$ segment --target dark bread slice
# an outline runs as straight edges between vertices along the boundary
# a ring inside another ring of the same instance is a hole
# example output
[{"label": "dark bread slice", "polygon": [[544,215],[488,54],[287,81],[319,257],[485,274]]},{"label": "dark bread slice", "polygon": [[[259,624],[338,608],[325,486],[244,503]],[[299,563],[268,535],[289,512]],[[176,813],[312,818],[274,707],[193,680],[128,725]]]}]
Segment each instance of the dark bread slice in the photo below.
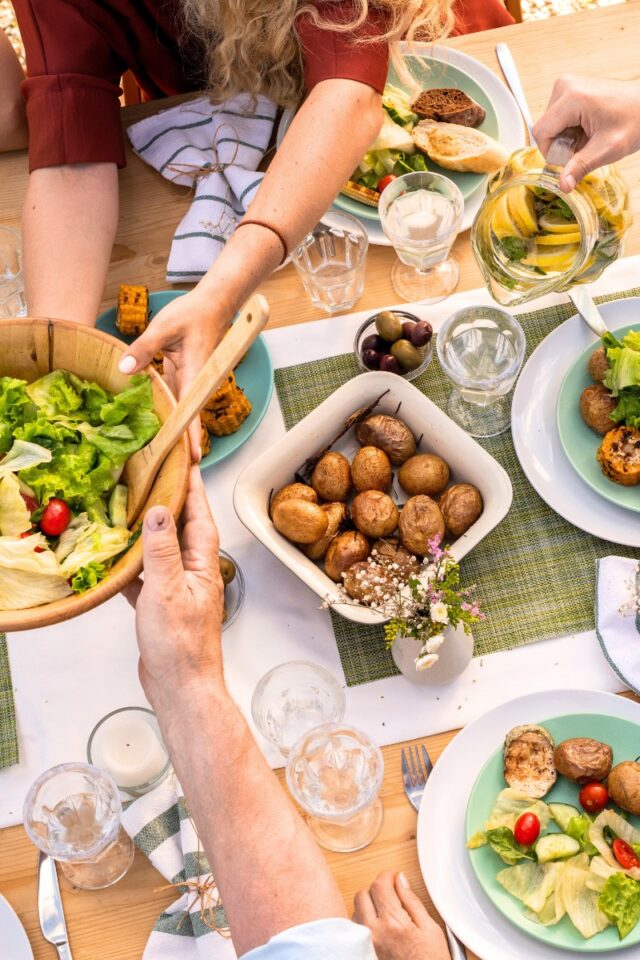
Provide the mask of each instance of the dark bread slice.
[{"label": "dark bread slice", "polygon": [[423,91],[411,105],[411,109],[422,118],[435,120],[441,122],[450,122],[471,127],[477,127],[485,118],[485,110],[463,91],[455,88],[436,88]]}]

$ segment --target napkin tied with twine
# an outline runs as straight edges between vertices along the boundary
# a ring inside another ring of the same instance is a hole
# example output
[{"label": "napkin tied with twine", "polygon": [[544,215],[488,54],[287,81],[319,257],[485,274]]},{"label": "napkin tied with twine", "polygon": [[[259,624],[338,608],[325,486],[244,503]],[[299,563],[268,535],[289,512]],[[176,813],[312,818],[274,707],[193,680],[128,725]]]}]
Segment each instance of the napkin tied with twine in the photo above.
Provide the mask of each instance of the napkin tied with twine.
[{"label": "napkin tied with twine", "polygon": [[636,560],[614,556],[601,558],[597,563],[596,608],[596,632],[604,655],[612,669],[631,690],[640,695],[640,563]]},{"label": "napkin tied with twine", "polygon": [[254,98],[246,94],[240,94],[221,104],[212,104],[207,97],[198,98],[160,112],[131,125],[126,132],[138,156],[169,180],[193,190],[192,204],[175,232],[167,266],[167,281],[171,283],[196,281],[204,275],[218,256],[252,201],[263,177],[257,170],[271,139],[277,108],[271,101],[262,96]]}]

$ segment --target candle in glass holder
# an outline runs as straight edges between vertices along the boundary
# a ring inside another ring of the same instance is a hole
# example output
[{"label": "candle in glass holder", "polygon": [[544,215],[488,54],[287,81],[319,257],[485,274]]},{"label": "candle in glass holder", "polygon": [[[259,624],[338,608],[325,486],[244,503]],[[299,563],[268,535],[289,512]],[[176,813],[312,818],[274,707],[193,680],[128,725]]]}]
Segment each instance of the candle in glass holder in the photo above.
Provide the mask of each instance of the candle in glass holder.
[{"label": "candle in glass holder", "polygon": [[92,733],[88,746],[89,762],[109,772],[120,789],[135,795],[144,794],[163,779],[169,768],[169,758],[161,738],[159,728],[154,714],[144,708],[131,707],[115,711],[101,720]]}]

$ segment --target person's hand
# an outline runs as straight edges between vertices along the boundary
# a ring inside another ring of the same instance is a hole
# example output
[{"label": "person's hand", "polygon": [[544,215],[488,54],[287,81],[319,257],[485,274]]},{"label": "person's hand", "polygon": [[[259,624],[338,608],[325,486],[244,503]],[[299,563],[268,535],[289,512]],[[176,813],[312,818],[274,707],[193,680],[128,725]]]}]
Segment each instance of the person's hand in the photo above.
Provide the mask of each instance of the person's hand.
[{"label": "person's hand", "polygon": [[430,916],[418,897],[412,890],[404,874],[386,871],[379,875],[368,890],[360,891],[355,898],[354,920],[370,929],[377,960],[450,960],[450,955],[443,932]]},{"label": "person's hand", "polygon": [[[132,343],[119,365],[120,371],[130,375],[150,363],[153,357],[161,350],[164,354],[164,378],[178,399],[183,395],[223,336],[232,318],[212,301],[202,288],[197,287],[185,295],[174,299],[158,312],[143,334]],[[201,436],[200,422],[197,417],[191,424],[189,432],[193,460],[198,463],[201,457],[200,440]]]},{"label": "person's hand", "polygon": [[177,688],[188,689],[204,681],[222,684],[221,631],[223,604],[223,586],[219,566],[219,542],[217,530],[211,514],[199,468],[191,467],[189,488],[182,518],[183,522],[180,540],[171,513],[164,507],[152,507],[143,521],[144,582],[138,580],[125,589],[125,595],[136,611],[136,629],[141,658],[139,668],[142,685],[151,703],[174,696]]},{"label": "person's hand", "polygon": [[583,129],[587,138],[585,144],[567,163],[560,177],[560,188],[568,194],[586,174],[607,163],[614,162],[640,149],[640,83],[633,81],[603,80],[566,75],[555,82],[547,110],[534,127],[533,133],[542,154],[546,157],[553,139],[566,128],[577,126]]}]

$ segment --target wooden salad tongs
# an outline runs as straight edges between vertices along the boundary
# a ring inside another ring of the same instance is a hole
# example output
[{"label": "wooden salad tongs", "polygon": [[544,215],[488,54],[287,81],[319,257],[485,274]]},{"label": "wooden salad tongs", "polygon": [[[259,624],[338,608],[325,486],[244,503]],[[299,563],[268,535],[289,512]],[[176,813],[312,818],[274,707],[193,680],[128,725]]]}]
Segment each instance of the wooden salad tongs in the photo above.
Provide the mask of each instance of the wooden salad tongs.
[{"label": "wooden salad tongs", "polygon": [[232,326],[205,363],[187,392],[179,401],[156,435],[147,445],[130,457],[126,464],[123,479],[128,488],[127,524],[130,529],[144,507],[157,474],[166,457],[179,440],[193,419],[197,416],[211,394],[219,388],[228,374],[237,364],[266,325],[269,318],[269,307],[264,295],[253,295],[239,312]]}]

